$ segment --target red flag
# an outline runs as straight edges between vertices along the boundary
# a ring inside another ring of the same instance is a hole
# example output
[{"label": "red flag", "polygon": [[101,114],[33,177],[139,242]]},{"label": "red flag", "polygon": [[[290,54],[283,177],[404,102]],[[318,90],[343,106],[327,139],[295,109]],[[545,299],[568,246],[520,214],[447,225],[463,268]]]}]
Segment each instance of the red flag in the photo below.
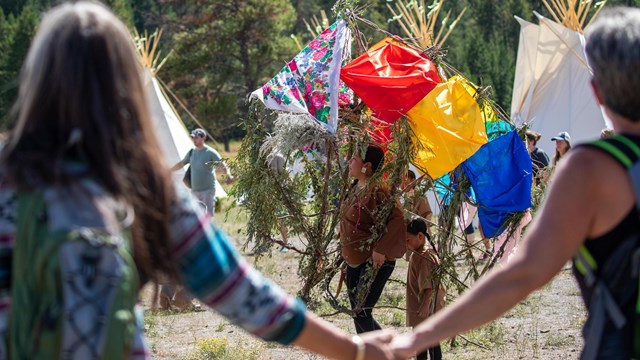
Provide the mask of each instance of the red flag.
[{"label": "red flag", "polygon": [[388,122],[393,122],[406,113],[428,94],[441,81],[434,63],[423,54],[390,39],[386,39],[372,47],[366,52],[341,69],[340,77],[374,112],[375,117]]}]

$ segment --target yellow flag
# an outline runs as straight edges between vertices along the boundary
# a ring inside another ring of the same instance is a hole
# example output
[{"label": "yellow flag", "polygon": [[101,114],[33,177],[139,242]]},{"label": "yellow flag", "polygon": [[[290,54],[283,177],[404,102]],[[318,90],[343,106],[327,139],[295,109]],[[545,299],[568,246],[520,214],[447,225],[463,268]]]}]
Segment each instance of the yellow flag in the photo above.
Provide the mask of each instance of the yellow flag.
[{"label": "yellow flag", "polygon": [[407,113],[413,130],[415,134],[414,142],[418,142],[422,148],[418,153],[414,162],[417,167],[426,169],[432,178],[436,178],[455,169],[458,165],[475,153],[480,147],[488,142],[482,114],[480,107],[472,95],[473,89],[465,85],[468,81],[458,76],[454,76],[447,81],[438,85]]}]

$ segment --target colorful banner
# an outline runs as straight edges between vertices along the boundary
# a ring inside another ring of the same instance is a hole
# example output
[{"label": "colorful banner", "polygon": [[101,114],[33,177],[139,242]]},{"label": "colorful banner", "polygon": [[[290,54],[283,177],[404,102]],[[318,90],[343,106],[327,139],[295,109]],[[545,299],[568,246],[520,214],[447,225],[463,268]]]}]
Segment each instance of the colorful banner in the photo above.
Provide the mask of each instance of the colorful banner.
[{"label": "colorful banner", "polygon": [[523,211],[531,207],[532,167],[532,163],[523,141],[519,137],[516,131],[512,131],[507,134],[496,139],[483,146],[471,157],[461,164],[471,183],[476,195],[480,223],[485,237],[495,237],[499,235],[505,230],[503,225],[507,218],[514,212]]},{"label": "colorful banner", "polygon": [[385,39],[342,68],[340,77],[362,100],[366,105],[374,111],[374,116],[388,122],[392,122],[404,115],[429,93],[441,81],[434,63],[423,54],[400,44],[389,39]]},{"label": "colorful banner", "polygon": [[430,176],[434,179],[453,170],[461,163],[472,155],[484,144],[488,142],[484,123],[480,108],[476,101],[465,85],[466,80],[458,76],[454,76],[444,83],[438,85],[421,101],[406,114],[411,119],[411,125],[416,136],[414,140],[420,148],[414,163],[417,167],[427,169]]},{"label": "colorful banner", "polygon": [[277,75],[261,88],[253,92],[251,96],[257,97],[270,109],[309,114],[331,132],[335,133],[337,126],[339,105],[351,104],[352,96],[347,88],[341,82],[339,77],[342,60],[343,49],[349,49],[351,45],[351,33],[346,23],[340,19],[327,29],[320,34],[286,65]]}]

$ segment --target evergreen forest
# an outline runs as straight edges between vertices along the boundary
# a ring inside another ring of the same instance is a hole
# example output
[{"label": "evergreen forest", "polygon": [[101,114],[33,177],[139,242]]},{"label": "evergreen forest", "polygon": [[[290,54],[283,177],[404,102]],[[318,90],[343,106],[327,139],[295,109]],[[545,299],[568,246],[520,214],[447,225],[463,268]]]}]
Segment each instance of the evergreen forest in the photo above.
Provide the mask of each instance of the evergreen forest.
[{"label": "evergreen forest", "polygon": [[[334,21],[333,6],[336,0],[103,0],[132,30],[153,32],[162,28],[161,52],[169,57],[158,75],[185,106],[177,107],[188,127],[192,127],[186,108],[203,124],[216,140],[227,144],[229,140],[242,137],[241,118],[246,115],[248,94],[265,83],[312,38],[314,19],[320,19],[323,11],[330,22]],[[449,12],[453,18],[465,8],[467,9],[443,47],[448,61],[475,83],[491,87],[495,101],[506,110],[510,105],[519,32],[519,26],[513,15],[536,23],[534,12],[549,16],[548,12],[541,0],[444,0],[441,18]],[[59,2],[51,0],[0,0],[0,130],[10,129],[12,121],[11,108],[17,94],[19,71],[42,12]],[[387,5],[395,0],[339,0],[353,3],[363,16],[391,33],[403,35],[399,23],[395,21]],[[362,27],[370,46],[385,35],[371,29]],[[624,5],[639,6],[640,0],[608,0],[606,6]]]}]

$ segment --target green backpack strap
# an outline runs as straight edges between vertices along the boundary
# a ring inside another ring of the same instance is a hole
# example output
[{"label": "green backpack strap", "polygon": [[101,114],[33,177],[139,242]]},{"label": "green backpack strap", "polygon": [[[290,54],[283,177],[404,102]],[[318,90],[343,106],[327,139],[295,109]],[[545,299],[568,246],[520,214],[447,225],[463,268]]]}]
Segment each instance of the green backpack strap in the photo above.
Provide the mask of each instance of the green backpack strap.
[{"label": "green backpack strap", "polygon": [[[600,286],[596,283],[597,279],[596,272],[599,266],[584,244],[579,249],[574,260],[576,268],[584,277],[587,287],[596,286],[594,293],[595,301],[599,303],[592,317],[592,331],[585,337],[585,350],[583,354],[585,359],[595,358],[607,314],[617,327],[621,328],[626,321],[622,312],[606,286]],[[638,213],[640,213],[640,146],[624,135],[618,135],[612,138],[593,142],[586,146],[598,148],[611,156],[626,169],[633,187]],[[631,260],[633,265],[633,277],[638,278],[638,293],[636,297],[634,328],[634,355],[637,359],[640,354],[640,278],[638,274],[638,266],[640,266],[640,258],[636,255],[640,253],[635,251]],[[586,351],[591,347],[595,351]]]},{"label": "green backpack strap", "polygon": [[[632,182],[634,193],[636,200],[636,208],[640,211],[640,160],[640,147],[624,135],[618,135],[608,139],[600,140],[587,144],[587,146],[598,148],[611,156],[627,170]],[[594,270],[598,269],[593,257],[583,244],[576,257],[576,266],[578,271],[584,276],[588,276],[587,268]]]},{"label": "green backpack strap", "polygon": [[[46,305],[60,303],[62,298],[62,289],[56,273],[49,269],[59,267],[59,258],[55,255],[58,244],[51,242],[38,242],[46,236],[43,232],[46,226],[36,226],[44,220],[44,200],[40,193],[30,193],[18,195],[17,218],[17,236],[13,254],[12,283],[11,294],[12,300],[9,319],[8,346],[9,355],[11,359],[40,358],[34,355],[42,348],[59,348],[60,338],[56,319],[60,316],[62,309]],[[53,333],[57,336],[41,336],[43,333]]]},{"label": "green backpack strap", "polygon": [[[12,275],[12,305],[10,309],[8,339],[9,359],[49,359],[53,358],[84,359],[124,359],[131,353],[136,328],[133,310],[137,299],[139,280],[133,257],[129,230],[124,229],[114,235],[99,227],[84,227],[80,224],[72,229],[51,230],[50,223],[55,214],[49,214],[48,204],[43,192],[18,193],[16,242],[13,254]],[[85,216],[90,216],[91,212],[84,211]]]}]

